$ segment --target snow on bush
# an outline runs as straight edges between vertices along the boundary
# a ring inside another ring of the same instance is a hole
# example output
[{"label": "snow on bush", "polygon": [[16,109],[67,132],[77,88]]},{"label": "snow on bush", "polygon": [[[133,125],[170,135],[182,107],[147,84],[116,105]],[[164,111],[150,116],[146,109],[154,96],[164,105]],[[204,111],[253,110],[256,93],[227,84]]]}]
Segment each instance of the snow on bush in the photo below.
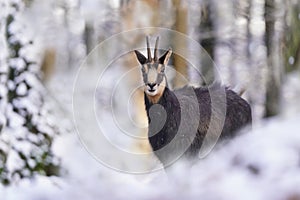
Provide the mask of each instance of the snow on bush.
[{"label": "snow on bush", "polygon": [[7,43],[2,47],[7,54],[0,61],[6,64],[6,68],[1,71],[1,88],[0,94],[2,119],[4,118],[1,132],[0,149],[0,182],[6,184],[17,182],[22,178],[31,177],[37,174],[50,175],[58,174],[59,159],[52,153],[51,147],[53,142],[53,137],[60,131],[56,124],[52,122],[53,114],[51,110],[55,107],[48,99],[47,93],[41,82],[37,72],[30,71],[31,66],[39,64],[39,57],[36,53],[38,48],[27,34],[26,29],[26,24],[21,21],[22,17],[23,1],[7,1],[7,16],[3,17],[4,27],[3,32]]}]

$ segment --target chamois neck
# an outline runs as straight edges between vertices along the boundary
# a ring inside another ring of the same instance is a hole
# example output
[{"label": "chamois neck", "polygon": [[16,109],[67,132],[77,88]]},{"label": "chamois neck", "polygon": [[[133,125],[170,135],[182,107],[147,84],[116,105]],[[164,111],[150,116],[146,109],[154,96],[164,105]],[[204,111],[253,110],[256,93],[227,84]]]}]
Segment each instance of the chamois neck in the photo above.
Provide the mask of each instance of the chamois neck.
[{"label": "chamois neck", "polygon": [[145,93],[145,98],[150,102],[148,103],[155,104],[159,103],[160,99],[164,96],[162,95],[164,94],[166,89],[164,88],[162,92],[162,93],[160,93],[154,96],[150,96]]},{"label": "chamois neck", "polygon": [[[170,99],[174,99],[172,98],[176,95],[174,95],[173,91],[172,91],[167,87],[165,87],[164,91],[160,98],[155,102],[151,101],[146,93],[144,93],[145,105],[147,110],[154,104],[158,104],[165,105],[168,101],[169,103]],[[170,101],[172,102],[174,101]]]}]

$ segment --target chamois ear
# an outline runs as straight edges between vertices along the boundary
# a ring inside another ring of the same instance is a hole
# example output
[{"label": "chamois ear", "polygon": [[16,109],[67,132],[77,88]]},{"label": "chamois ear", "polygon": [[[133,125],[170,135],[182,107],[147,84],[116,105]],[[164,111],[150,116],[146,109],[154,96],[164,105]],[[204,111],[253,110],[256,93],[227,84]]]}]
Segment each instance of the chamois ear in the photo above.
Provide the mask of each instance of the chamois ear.
[{"label": "chamois ear", "polygon": [[141,65],[145,64],[147,60],[147,59],[143,54],[136,50],[134,50],[135,53],[138,60]]},{"label": "chamois ear", "polygon": [[169,50],[164,53],[159,59],[159,63],[165,65],[167,65],[172,53],[172,49],[170,47]]}]

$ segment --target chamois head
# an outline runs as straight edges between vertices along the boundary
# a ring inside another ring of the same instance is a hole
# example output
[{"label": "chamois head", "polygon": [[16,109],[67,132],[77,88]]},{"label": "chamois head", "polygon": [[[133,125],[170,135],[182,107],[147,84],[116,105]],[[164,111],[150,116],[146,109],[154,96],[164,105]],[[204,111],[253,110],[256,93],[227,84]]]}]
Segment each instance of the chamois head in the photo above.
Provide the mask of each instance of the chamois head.
[{"label": "chamois head", "polygon": [[158,56],[158,47],[159,37],[157,37],[155,45],[154,53],[154,57],[153,58],[151,57],[151,53],[149,41],[149,37],[146,37],[148,58],[147,58],[142,54],[139,51],[135,50],[135,53],[138,60],[141,65],[141,69],[143,77],[144,85],[144,90],[149,99],[152,103],[156,103],[162,95],[167,83],[165,73],[165,68],[167,64],[172,53],[172,50],[170,49],[163,54],[159,59]]}]

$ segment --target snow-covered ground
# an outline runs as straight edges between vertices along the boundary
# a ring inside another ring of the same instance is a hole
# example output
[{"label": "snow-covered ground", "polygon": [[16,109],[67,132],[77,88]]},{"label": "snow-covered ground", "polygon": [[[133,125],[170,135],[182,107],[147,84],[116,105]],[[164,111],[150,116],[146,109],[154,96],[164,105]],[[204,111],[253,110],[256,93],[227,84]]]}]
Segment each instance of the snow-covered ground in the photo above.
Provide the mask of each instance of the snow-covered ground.
[{"label": "snow-covered ground", "polygon": [[[170,168],[166,172],[162,170],[151,173],[136,175],[118,172],[106,167],[95,160],[85,149],[80,141],[75,129],[69,133],[58,136],[54,144],[54,151],[61,159],[63,169],[61,177],[49,177],[37,176],[31,180],[25,179],[8,187],[0,186],[1,199],[9,200],[14,199],[34,200],[43,199],[144,199],[226,199],[230,200],[239,199],[276,199],[300,199],[300,133],[300,113],[291,111],[299,109],[296,99],[300,93],[297,94],[299,82],[299,73],[290,76],[286,83],[282,109],[290,112],[264,122],[252,131],[244,134],[212,152],[208,157],[199,161],[192,166],[182,163],[177,163]],[[49,86],[50,91],[55,91],[55,99],[63,105],[61,109],[66,113],[65,117],[71,120],[72,100],[72,87],[74,79],[74,73],[67,76],[57,76]],[[62,82],[66,87],[61,87]],[[57,80],[61,81],[56,85]]]}]

